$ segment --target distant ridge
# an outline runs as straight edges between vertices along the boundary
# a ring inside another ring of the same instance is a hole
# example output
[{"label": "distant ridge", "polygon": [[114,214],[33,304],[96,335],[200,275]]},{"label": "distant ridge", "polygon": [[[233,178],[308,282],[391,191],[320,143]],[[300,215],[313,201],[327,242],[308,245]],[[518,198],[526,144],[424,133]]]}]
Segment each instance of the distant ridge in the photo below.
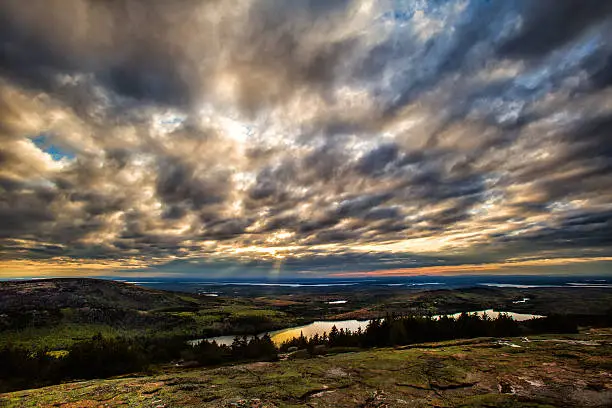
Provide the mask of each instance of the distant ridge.
[{"label": "distant ridge", "polygon": [[88,278],[52,278],[47,279],[9,281],[0,283],[0,311],[22,311],[36,309],[67,308],[81,308],[85,307],[98,308],[120,308],[142,310],[148,310],[157,308],[193,306],[193,303],[184,299],[178,294],[171,292],[152,289],[128,283],[102,279]]}]

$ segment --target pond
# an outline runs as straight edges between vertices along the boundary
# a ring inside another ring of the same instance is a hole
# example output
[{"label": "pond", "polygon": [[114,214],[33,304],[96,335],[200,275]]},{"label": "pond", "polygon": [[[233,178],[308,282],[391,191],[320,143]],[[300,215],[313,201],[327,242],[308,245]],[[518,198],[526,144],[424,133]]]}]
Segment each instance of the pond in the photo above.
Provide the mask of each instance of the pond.
[{"label": "pond", "polygon": [[[310,338],[316,334],[321,335],[326,332],[328,335],[334,325],[339,330],[341,329],[355,331],[359,329],[365,330],[370,320],[344,320],[340,321],[316,321],[307,325],[300,326],[269,332],[269,334],[275,344],[279,345],[292,338],[296,338],[303,334],[306,338]],[[508,312],[500,312],[489,309],[467,313],[482,315],[486,313],[490,318],[495,319],[499,314],[504,313],[508,315],[517,321],[523,321],[535,318],[545,317],[539,315]],[[221,345],[231,345],[236,335],[229,335],[227,336],[221,336],[192,340],[188,342],[191,345],[198,345],[202,340],[215,341]],[[455,318],[459,317],[461,313],[457,313],[447,315]],[[254,336],[246,336],[251,339]],[[437,314],[434,318],[441,316]],[[259,336],[266,334],[262,332]]]},{"label": "pond", "polygon": [[[486,309],[488,310],[483,310],[471,312],[467,312],[470,314],[477,314],[481,316],[486,313],[488,317],[493,319],[497,318],[501,314],[505,314],[511,317],[516,321],[524,321],[535,318],[541,318],[546,316],[531,314],[525,314],[521,313],[509,312],[496,311],[492,309]],[[461,314],[461,313],[447,315],[454,318],[458,318]],[[438,318],[439,316],[433,316]]]},{"label": "pond", "polygon": [[[268,333],[276,345],[280,345],[285,341],[295,337],[299,337],[301,333],[308,339],[316,334],[320,335],[330,332],[333,326],[336,326],[338,330],[343,329],[349,329],[354,332],[360,328],[364,331],[370,320],[344,320],[342,321],[316,321],[307,325],[273,331]],[[219,344],[224,345],[231,345],[236,335],[230,335],[228,336],[218,336],[204,339],[210,341],[215,341]],[[192,345],[196,345],[200,343],[202,339],[188,341]],[[246,337],[252,338],[251,335]],[[260,336],[264,334],[263,332]]]}]

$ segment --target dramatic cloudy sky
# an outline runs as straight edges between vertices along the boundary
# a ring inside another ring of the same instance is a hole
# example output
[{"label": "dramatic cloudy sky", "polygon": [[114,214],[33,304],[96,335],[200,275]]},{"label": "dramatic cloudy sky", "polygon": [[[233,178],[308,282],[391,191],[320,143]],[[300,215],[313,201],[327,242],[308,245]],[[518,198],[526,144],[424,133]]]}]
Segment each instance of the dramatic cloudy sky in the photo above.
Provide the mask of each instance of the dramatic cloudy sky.
[{"label": "dramatic cloudy sky", "polygon": [[601,273],[612,269],[612,2],[596,0],[239,0],[0,0],[0,276],[185,273],[207,276],[291,276],[465,273]]}]

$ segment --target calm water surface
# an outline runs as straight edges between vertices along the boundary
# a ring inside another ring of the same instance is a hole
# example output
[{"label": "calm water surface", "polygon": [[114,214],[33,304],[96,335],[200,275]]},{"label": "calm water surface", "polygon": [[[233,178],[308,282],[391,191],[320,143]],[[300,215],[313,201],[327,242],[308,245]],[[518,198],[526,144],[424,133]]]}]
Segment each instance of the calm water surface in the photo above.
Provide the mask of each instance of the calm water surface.
[{"label": "calm water surface", "polygon": [[[497,318],[501,314],[505,314],[510,316],[516,321],[523,321],[528,320],[534,318],[539,318],[546,317],[541,315],[527,314],[508,312],[495,311],[492,309],[483,310],[474,312],[468,312],[470,315],[475,313],[481,316],[486,313],[488,317],[493,319]],[[462,313],[454,313],[456,314],[447,315],[454,318],[458,318]],[[439,317],[438,315],[433,317]]]},{"label": "calm water surface", "polygon": [[[365,330],[370,320],[344,320],[342,321],[316,321],[311,324],[269,332],[269,334],[276,345],[279,345],[288,340],[299,337],[302,333],[305,337],[310,338],[316,334],[321,335],[326,332],[328,335],[334,325],[339,330],[341,329],[355,331],[359,329]],[[475,313],[479,315],[487,314],[492,319],[497,318],[498,314],[505,313],[517,321],[523,321],[544,316],[529,314],[525,314],[510,312],[499,312],[492,309],[469,312],[471,314]],[[227,336],[221,336],[206,338],[207,341],[215,341],[219,344],[224,345],[231,345],[236,335],[229,335]],[[196,345],[204,339],[196,339],[188,342],[192,345]],[[454,318],[460,317],[461,313],[448,315]],[[252,336],[247,337],[252,338]]]},{"label": "calm water surface", "polygon": [[[345,320],[343,321],[316,321],[311,324],[273,331],[268,333],[276,345],[280,345],[285,341],[295,337],[300,337],[301,334],[308,338],[312,337],[316,334],[321,335],[330,332],[333,326],[336,326],[338,330],[343,329],[349,329],[354,332],[360,328],[364,331],[370,320]],[[228,336],[221,336],[206,338],[207,341],[215,341],[219,344],[226,345],[231,345],[236,335],[230,335]],[[189,341],[189,344],[196,345],[202,341],[202,339]],[[252,335],[247,337],[252,338]],[[264,334],[263,332],[260,336]]]}]

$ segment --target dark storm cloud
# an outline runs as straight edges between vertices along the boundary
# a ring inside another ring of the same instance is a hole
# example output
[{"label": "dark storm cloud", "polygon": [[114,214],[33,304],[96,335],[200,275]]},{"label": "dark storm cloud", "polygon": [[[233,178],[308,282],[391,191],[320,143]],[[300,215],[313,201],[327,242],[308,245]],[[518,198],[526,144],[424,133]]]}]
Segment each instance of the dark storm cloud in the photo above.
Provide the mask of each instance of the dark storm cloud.
[{"label": "dark storm cloud", "polygon": [[610,143],[610,134],[612,134],[612,115],[608,115],[601,117],[596,117],[580,125],[566,136],[566,140],[570,143],[570,152],[567,158],[571,158],[579,160],[594,160],[601,159],[612,160],[612,143]]},{"label": "dark storm cloud", "polygon": [[156,190],[159,197],[166,203],[170,204],[185,203],[193,208],[197,210],[204,206],[221,202],[225,199],[224,195],[225,185],[223,175],[219,175],[217,179],[215,175],[207,174],[206,169],[197,169],[179,161],[165,161],[159,164],[158,173],[158,179],[156,185]]},{"label": "dark storm cloud", "polygon": [[384,203],[389,200],[392,196],[391,194],[377,194],[375,195],[367,195],[348,199],[340,202],[334,213],[340,217],[353,217],[359,215],[372,208]]},{"label": "dark storm cloud", "polygon": [[302,169],[305,174],[314,180],[321,181],[328,181],[341,178],[346,174],[348,164],[351,159],[348,154],[344,151],[341,143],[333,143],[333,141],[327,143],[323,146],[316,149],[310,154],[305,157],[302,164]]},{"label": "dark storm cloud", "polygon": [[398,154],[398,147],[394,144],[386,144],[380,146],[366,154],[359,162],[357,165],[358,171],[368,175],[383,170],[385,166],[394,160]]},{"label": "dark storm cloud", "polygon": [[326,218],[323,218],[318,220],[306,221],[301,224],[298,228],[298,232],[303,233],[308,233],[322,229],[334,226],[339,222],[339,219],[328,217]]},{"label": "dark storm cloud", "polygon": [[612,83],[612,55],[608,55],[606,56],[602,56],[597,58],[589,68],[590,78],[592,84],[594,88],[602,88],[609,87]]},{"label": "dark storm cloud", "polygon": [[296,176],[296,170],[294,164],[291,162],[283,162],[279,166],[271,167],[266,167],[259,172],[256,178],[256,182],[250,191],[250,198],[257,200],[262,200],[277,195],[282,195],[284,192],[284,187],[292,181]]},{"label": "dark storm cloud", "polygon": [[0,211],[0,217],[3,221],[0,230],[1,236],[6,238],[18,236],[25,234],[29,235],[39,233],[41,228],[41,223],[49,222],[54,220],[54,216],[52,212],[44,209],[44,204],[35,200],[30,200],[24,198],[12,202],[7,200],[2,203],[4,208]]},{"label": "dark storm cloud", "polygon": [[504,42],[498,51],[500,55],[516,58],[529,58],[541,56],[564,45],[595,25],[606,20],[612,13],[612,4],[606,1],[586,2],[578,0],[544,0],[535,2],[526,0],[516,2],[517,9],[523,18],[520,31]]},{"label": "dark storm cloud", "polygon": [[0,38],[1,47],[0,69],[31,86],[51,90],[56,86],[55,75],[91,72],[99,82],[122,95],[138,99],[149,99],[166,103],[182,103],[189,93],[188,78],[181,78],[178,68],[172,61],[172,44],[163,44],[153,27],[168,27],[167,13],[181,9],[158,1],[149,4],[146,11],[139,2],[127,1],[74,1],[69,4],[58,1],[34,1],[25,6],[16,1],[8,0],[2,3]]},{"label": "dark storm cloud", "polygon": [[370,210],[365,214],[364,218],[367,220],[374,220],[389,219],[398,218],[400,215],[400,209],[397,207],[377,207],[379,208],[374,208]]},{"label": "dark storm cloud", "polygon": [[286,229],[295,230],[299,221],[297,216],[293,215],[284,215],[272,217],[266,222],[260,232],[272,232],[278,230]]},{"label": "dark storm cloud", "polygon": [[25,257],[38,258],[44,259],[53,256],[63,255],[67,252],[64,247],[58,245],[48,244],[42,244],[25,241],[16,240],[9,238],[0,238],[0,260],[11,259],[15,253]]},{"label": "dark storm cloud", "polygon": [[174,220],[183,218],[187,213],[187,210],[183,207],[179,205],[173,205],[166,207],[166,208],[163,213],[162,217],[165,219],[174,219]]},{"label": "dark storm cloud", "polygon": [[[518,236],[511,236],[503,235],[495,237],[495,240],[505,244],[518,244],[519,246],[534,245],[541,249],[561,250],[574,249],[575,253],[588,252],[588,249],[602,249],[607,250],[612,244],[612,212],[608,211],[570,215],[560,220],[558,224],[553,226],[541,226]],[[524,247],[522,251],[528,252]]]},{"label": "dark storm cloud", "polygon": [[356,240],[360,238],[358,232],[356,231],[330,230],[326,230],[318,233],[314,236],[306,241],[309,244],[324,244],[333,243],[344,242],[352,240]]},{"label": "dark storm cloud", "polygon": [[248,226],[252,224],[253,220],[243,219],[230,219],[226,220],[221,220],[214,222],[208,224],[204,237],[208,239],[229,239],[243,234]]}]

